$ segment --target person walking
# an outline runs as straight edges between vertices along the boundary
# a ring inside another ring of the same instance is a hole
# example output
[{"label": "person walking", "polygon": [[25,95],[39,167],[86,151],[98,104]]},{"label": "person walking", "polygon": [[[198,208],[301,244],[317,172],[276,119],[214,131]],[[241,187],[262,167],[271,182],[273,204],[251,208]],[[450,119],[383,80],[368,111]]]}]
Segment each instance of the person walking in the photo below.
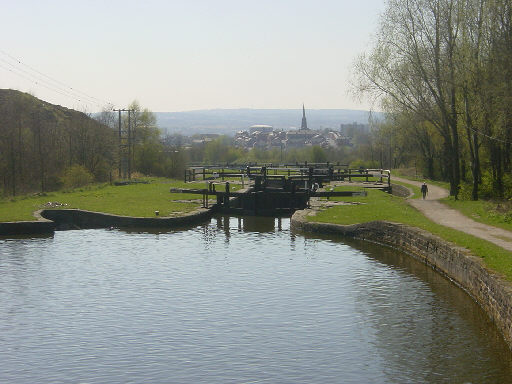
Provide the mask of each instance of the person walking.
[{"label": "person walking", "polygon": [[428,192],[428,188],[426,183],[424,181],[421,187],[421,191],[423,200],[425,200],[426,196]]}]

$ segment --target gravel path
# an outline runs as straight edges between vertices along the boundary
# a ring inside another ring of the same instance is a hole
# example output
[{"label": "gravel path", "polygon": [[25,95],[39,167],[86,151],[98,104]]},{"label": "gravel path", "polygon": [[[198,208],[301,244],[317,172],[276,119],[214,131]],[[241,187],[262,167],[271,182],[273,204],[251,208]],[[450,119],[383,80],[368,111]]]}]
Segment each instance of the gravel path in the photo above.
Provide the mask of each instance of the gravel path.
[{"label": "gravel path", "polygon": [[[491,242],[507,250],[512,251],[512,232],[499,228],[477,222],[471,219],[459,212],[439,202],[439,199],[446,197],[449,193],[446,189],[433,185],[428,185],[429,191],[425,200],[419,199],[409,199],[408,202],[420,211],[431,220],[439,224],[464,232]],[[393,177],[393,179],[401,182],[411,184],[420,187],[422,183],[408,180],[397,177]]]}]

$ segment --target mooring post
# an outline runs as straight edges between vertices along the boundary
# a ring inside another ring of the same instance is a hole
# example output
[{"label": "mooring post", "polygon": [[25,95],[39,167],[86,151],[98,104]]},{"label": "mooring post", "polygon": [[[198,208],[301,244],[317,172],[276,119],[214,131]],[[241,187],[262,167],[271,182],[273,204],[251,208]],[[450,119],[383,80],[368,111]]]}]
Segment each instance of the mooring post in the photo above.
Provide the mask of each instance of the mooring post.
[{"label": "mooring post", "polygon": [[231,183],[227,182],[225,184],[225,190],[226,194],[225,195],[225,199],[224,204],[226,208],[229,208],[229,198],[230,188],[230,184]]}]

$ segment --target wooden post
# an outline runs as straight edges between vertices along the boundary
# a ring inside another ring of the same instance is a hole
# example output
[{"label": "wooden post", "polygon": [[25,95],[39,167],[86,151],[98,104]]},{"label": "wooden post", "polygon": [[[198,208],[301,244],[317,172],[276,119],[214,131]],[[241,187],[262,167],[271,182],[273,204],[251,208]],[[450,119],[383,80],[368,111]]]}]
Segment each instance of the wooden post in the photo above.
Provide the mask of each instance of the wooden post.
[{"label": "wooden post", "polygon": [[224,205],[226,208],[229,208],[229,199],[230,187],[230,183],[228,182],[226,182],[225,187],[225,192],[226,192],[225,196]]}]

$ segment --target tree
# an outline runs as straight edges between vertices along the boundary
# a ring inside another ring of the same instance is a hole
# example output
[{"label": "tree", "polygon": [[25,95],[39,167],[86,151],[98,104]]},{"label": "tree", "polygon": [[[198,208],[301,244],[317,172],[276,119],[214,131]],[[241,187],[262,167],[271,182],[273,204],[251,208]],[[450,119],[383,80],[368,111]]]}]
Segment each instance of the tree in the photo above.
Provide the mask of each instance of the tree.
[{"label": "tree", "polygon": [[443,154],[449,167],[450,194],[455,195],[460,181],[458,119],[457,104],[457,90],[455,58],[460,26],[460,1],[452,0],[390,0],[384,13],[375,44],[370,54],[361,57],[356,67],[359,76],[356,84],[358,92],[372,95],[381,101],[385,107],[387,101],[407,112],[415,114],[431,124],[442,137],[444,149]]}]

